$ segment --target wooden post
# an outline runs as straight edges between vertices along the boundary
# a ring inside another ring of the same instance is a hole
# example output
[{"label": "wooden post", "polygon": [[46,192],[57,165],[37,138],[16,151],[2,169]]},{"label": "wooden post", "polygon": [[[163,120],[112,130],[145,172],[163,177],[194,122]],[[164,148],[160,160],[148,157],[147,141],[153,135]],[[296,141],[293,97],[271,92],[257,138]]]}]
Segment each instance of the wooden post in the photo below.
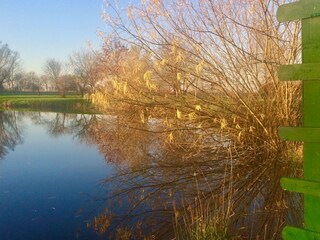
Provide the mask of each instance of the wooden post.
[{"label": "wooden post", "polygon": [[281,22],[301,19],[302,23],[302,64],[284,66],[280,66],[278,75],[280,80],[302,80],[303,92],[303,123],[302,127],[283,127],[279,128],[279,134],[284,140],[299,141],[304,141],[303,157],[304,161],[304,179],[281,178],[281,187],[287,190],[304,194],[304,229],[287,226],[283,230],[282,235],[285,240],[302,240],[307,239],[320,240],[320,0],[300,0],[300,1],[283,5],[279,7],[277,14],[278,21]]}]

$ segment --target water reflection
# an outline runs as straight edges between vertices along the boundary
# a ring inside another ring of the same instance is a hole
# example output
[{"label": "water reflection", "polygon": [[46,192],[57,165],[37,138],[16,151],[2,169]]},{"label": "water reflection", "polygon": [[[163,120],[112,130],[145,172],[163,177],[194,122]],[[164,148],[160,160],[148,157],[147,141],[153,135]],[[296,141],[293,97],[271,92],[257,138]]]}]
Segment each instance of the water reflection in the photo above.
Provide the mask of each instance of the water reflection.
[{"label": "water reflection", "polygon": [[[117,189],[108,200],[107,206],[112,201],[126,204],[128,210],[122,214],[113,214],[111,209],[96,219],[93,226],[101,231],[108,231],[116,237],[122,234],[140,240],[144,236],[153,236],[157,239],[169,239],[175,237],[179,239],[188,239],[193,233],[193,239],[260,239],[281,239],[281,231],[286,222],[298,226],[302,225],[302,200],[300,195],[286,193],[280,188],[279,181],[282,176],[301,176],[301,162],[288,162],[280,155],[268,155],[264,152],[259,153],[254,149],[233,156],[232,145],[227,139],[220,141],[225,136],[219,136],[213,131],[199,132],[199,130],[176,131],[173,139],[160,122],[155,119],[151,119],[146,123],[141,123],[138,118],[135,124],[127,124],[128,117],[120,115],[97,120],[90,135],[108,161],[117,165],[119,172],[112,178],[106,179],[106,184],[117,184]],[[131,116],[130,122],[134,122]]]},{"label": "water reflection", "polygon": [[36,113],[29,113],[34,123],[39,125],[43,125],[47,128],[47,132],[50,136],[57,137],[66,134],[72,134],[74,139],[86,143],[91,143],[91,134],[90,136],[91,127],[93,127],[97,120],[97,116],[90,114],[81,114],[59,113],[50,113],[55,116],[51,116],[48,119],[47,114],[40,112]]},{"label": "water reflection", "polygon": [[[2,240],[27,239],[39,240],[44,239],[105,239],[105,237],[97,235],[93,230],[86,227],[86,223],[96,214],[100,212],[100,202],[93,201],[100,194],[109,190],[98,185],[101,180],[112,173],[112,167],[105,163],[104,159],[93,144],[88,144],[86,134],[89,123],[94,121],[95,115],[83,115],[56,113],[19,112],[6,112],[1,112],[2,136],[6,136],[2,141],[3,146],[6,150],[6,154],[1,162],[0,175],[0,200],[1,204],[0,211],[0,235]],[[12,152],[7,146],[13,146],[21,141],[21,145],[16,146]]]},{"label": "water reflection", "polygon": [[0,111],[0,159],[4,158],[8,151],[13,151],[16,145],[21,144],[23,141],[22,130],[22,126],[19,126],[17,120],[20,117],[14,112],[6,112]]},{"label": "water reflection", "polygon": [[[54,137],[71,134],[74,140],[80,143],[97,145],[105,160],[116,168],[115,174],[104,180],[104,186],[112,186],[113,191],[97,198],[105,210],[95,216],[90,216],[91,220],[88,226],[109,239],[171,239],[178,235],[177,239],[187,239],[191,234],[186,231],[193,231],[196,240],[205,231],[209,232],[207,239],[272,239],[280,239],[280,233],[286,222],[296,225],[302,225],[302,196],[285,193],[279,186],[279,179],[283,176],[301,176],[299,162],[288,162],[277,156],[267,156],[254,150],[234,156],[231,152],[232,144],[225,137],[208,130],[200,132],[195,127],[195,131],[182,130],[171,133],[156,118],[142,123],[139,118],[135,123],[132,116],[130,126],[127,122],[128,116],[114,115],[88,115],[60,113],[12,112],[1,112],[1,156],[22,141],[22,128],[16,119],[26,116],[30,117],[35,124],[44,126],[48,134]],[[192,228],[186,229],[186,225]]]}]

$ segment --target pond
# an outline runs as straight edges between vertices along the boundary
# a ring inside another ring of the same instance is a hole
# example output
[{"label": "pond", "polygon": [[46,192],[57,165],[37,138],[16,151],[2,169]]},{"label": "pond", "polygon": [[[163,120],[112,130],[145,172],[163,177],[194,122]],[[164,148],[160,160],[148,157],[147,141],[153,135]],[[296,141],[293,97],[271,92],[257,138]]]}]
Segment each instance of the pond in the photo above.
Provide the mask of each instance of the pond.
[{"label": "pond", "polygon": [[[136,121],[136,124],[128,124],[128,116],[6,111],[0,111],[0,240],[45,239],[214,239],[281,239],[281,231],[286,222],[298,226],[302,223],[301,196],[284,193],[279,184],[279,179],[297,168],[284,161],[279,161],[277,157],[266,159],[265,155],[248,152],[244,156],[230,157],[229,151],[233,144],[226,138],[208,130],[204,133],[198,130],[176,133],[173,141],[170,133],[166,132],[158,119],[150,119],[146,122]],[[129,115],[131,123],[135,120]]]},{"label": "pond", "polygon": [[103,239],[91,229],[86,227],[87,221],[92,217],[100,203],[94,200],[103,190],[105,194],[106,189],[101,187],[101,181],[113,172],[112,166],[107,164],[95,145],[91,144],[83,139],[84,122],[92,120],[93,116],[87,115],[70,115],[55,113],[28,113],[7,111],[0,113],[0,151],[1,156],[0,165],[0,235],[2,240],[37,239]]}]

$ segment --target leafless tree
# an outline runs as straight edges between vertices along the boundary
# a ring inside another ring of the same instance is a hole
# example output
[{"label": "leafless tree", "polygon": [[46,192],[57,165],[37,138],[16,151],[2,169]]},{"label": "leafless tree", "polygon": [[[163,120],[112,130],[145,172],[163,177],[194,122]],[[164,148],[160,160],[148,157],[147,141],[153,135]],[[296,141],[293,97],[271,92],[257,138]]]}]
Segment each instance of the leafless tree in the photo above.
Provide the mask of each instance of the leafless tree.
[{"label": "leafless tree", "polygon": [[94,88],[96,84],[100,79],[99,78],[99,74],[96,55],[92,52],[81,50],[83,51],[74,52],[70,57],[70,65],[74,75],[75,75],[76,79],[76,83],[78,88],[78,90],[82,96],[87,92],[93,92]]},{"label": "leafless tree", "polygon": [[19,54],[16,52],[11,50],[7,44],[2,44],[0,41],[0,91],[4,90],[6,83],[9,87],[11,86],[12,88],[12,86],[16,72],[20,65],[19,60]]},{"label": "leafless tree", "polygon": [[[112,9],[116,11],[104,19],[114,31],[106,39],[115,36],[130,49],[134,46],[148,53],[153,64],[147,64],[148,68],[142,76],[137,76],[136,81],[129,82],[141,67],[130,62],[129,68],[112,79],[114,91],[107,95],[106,90],[93,101],[112,102],[114,110],[118,110],[120,105],[129,113],[126,119],[126,126],[133,125],[133,115],[140,114],[142,122],[154,118],[163,123],[165,129],[161,131],[165,134],[172,149],[188,150],[188,154],[180,158],[183,167],[186,160],[201,155],[213,166],[209,171],[224,173],[221,182],[215,181],[210,187],[210,192],[202,191],[199,195],[200,202],[210,202],[211,196],[224,196],[223,202],[232,203],[232,212],[237,213],[237,218],[230,218],[229,230],[235,229],[233,233],[248,239],[248,231],[253,239],[259,238],[278,239],[287,212],[285,196],[278,183],[281,175],[300,175],[301,145],[297,143],[284,143],[277,135],[277,126],[299,125],[301,118],[300,108],[301,87],[299,83],[288,82],[284,84],[279,82],[277,71],[279,65],[297,63],[301,60],[300,24],[296,22],[280,24],[276,21],[275,14],[278,6],[290,0],[205,0],[201,1],[185,0],[173,0],[163,1],[147,0],[127,7],[128,18],[124,19],[122,9],[117,3],[108,5],[108,14]],[[252,214],[251,209],[257,199],[263,198],[263,203]],[[162,86],[170,86],[174,94],[156,91]],[[190,136],[197,135],[197,141],[186,142],[181,136]],[[204,185],[207,186],[209,173],[202,171]],[[123,61],[113,69],[124,69]],[[181,94],[184,87],[180,83],[186,83],[187,92]],[[263,217],[256,218],[261,210]],[[220,155],[213,153],[217,148]],[[190,151],[196,145],[198,150]],[[142,108],[135,112],[137,106]],[[228,206],[226,214],[230,213]],[[247,196],[249,190],[251,195]]]},{"label": "leafless tree", "polygon": [[45,73],[53,79],[55,79],[55,80],[59,78],[62,72],[62,63],[54,59],[48,59],[45,64],[43,69]]},{"label": "leafless tree", "polygon": [[54,84],[56,89],[60,94],[63,97],[65,97],[65,83],[63,80],[63,78],[61,78],[63,69],[63,65],[60,61],[53,59],[48,59],[45,63],[43,69],[43,70],[46,75]]}]

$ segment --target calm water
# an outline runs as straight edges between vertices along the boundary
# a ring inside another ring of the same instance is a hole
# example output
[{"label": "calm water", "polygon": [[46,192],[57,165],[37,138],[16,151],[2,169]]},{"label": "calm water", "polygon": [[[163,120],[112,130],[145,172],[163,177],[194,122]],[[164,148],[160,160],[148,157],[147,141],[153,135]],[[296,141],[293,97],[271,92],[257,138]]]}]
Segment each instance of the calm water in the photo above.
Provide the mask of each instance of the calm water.
[{"label": "calm water", "polygon": [[77,115],[67,116],[62,114],[50,113],[34,113],[0,112],[0,156],[0,240],[42,239],[104,239],[91,229],[87,228],[86,224],[95,214],[99,213],[100,201],[94,201],[108,190],[101,187],[100,181],[112,174],[112,167],[107,164],[95,145],[88,144],[82,136],[85,128],[85,123],[90,120],[93,116]]},{"label": "calm water", "polygon": [[[286,175],[290,170],[286,162],[265,160],[264,156],[252,155],[252,161],[247,161],[248,165],[241,165],[241,157],[229,160],[224,151],[230,146],[223,140],[221,146],[206,140],[199,150],[194,144],[198,138],[198,132],[190,132],[175,136],[175,144],[168,144],[168,137],[161,124],[153,118],[148,124],[139,122],[129,127],[126,116],[91,115],[51,113],[0,111],[0,240],[77,239],[129,239],[124,237],[129,235],[135,239],[142,239],[146,236],[156,235],[158,239],[173,239],[177,221],[184,221],[183,215],[176,215],[194,209],[198,210],[200,205],[195,199],[199,199],[208,205],[211,215],[220,221],[226,207],[231,208],[228,220],[228,234],[235,239],[280,239],[284,221],[301,226],[301,197],[285,193],[279,186],[280,177]],[[225,201],[230,197],[236,201]],[[229,182],[225,184],[227,175]],[[217,136],[213,131],[212,136]],[[229,168],[230,174],[226,175]]]}]

